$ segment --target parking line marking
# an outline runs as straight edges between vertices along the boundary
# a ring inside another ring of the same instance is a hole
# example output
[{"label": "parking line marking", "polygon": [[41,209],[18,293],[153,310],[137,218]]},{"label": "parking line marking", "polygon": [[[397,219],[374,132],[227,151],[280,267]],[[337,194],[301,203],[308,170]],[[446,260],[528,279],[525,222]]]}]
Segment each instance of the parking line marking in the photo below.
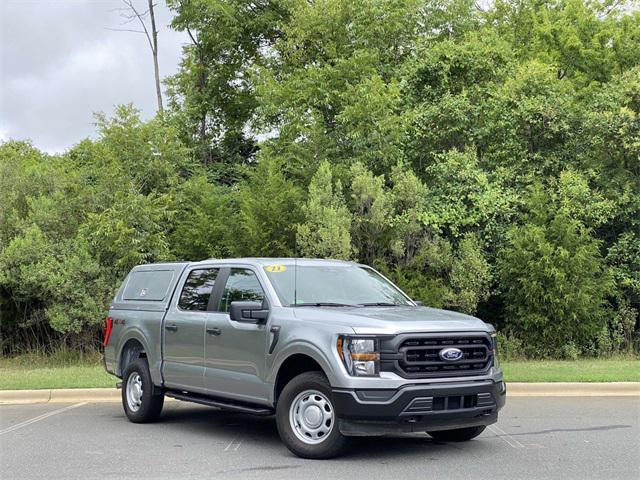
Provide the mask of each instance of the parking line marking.
[{"label": "parking line marking", "polygon": [[237,439],[240,437],[234,437],[226,446],[224,449],[224,451],[230,451],[236,442],[237,441],[238,441],[238,445],[233,449],[236,451],[242,441]]},{"label": "parking line marking", "polygon": [[502,439],[506,443],[513,448],[517,449],[520,448],[526,448],[525,446],[506,432],[495,425],[491,425],[487,427],[498,437]]},{"label": "parking line marking", "polygon": [[64,412],[73,409],[80,407],[87,404],[87,402],[83,402],[75,404],[69,406],[52,411],[33,418],[17,424],[0,431],[0,435],[6,434],[22,428],[47,418]]},{"label": "parking line marking", "polygon": [[516,446],[507,439],[499,434],[499,433],[492,428],[492,426],[488,426],[487,428],[498,438],[502,440],[506,443],[511,447],[513,448],[517,448]]},{"label": "parking line marking", "polygon": [[511,441],[515,443],[519,448],[525,448],[525,445],[509,434],[496,425],[493,425],[494,430],[495,429],[510,440]]}]

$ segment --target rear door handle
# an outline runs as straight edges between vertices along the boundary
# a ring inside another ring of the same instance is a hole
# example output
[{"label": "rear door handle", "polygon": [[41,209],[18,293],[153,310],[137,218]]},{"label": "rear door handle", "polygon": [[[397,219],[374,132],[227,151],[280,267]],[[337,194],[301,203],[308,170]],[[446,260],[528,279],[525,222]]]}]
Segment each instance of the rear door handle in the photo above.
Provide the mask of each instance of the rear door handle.
[{"label": "rear door handle", "polygon": [[173,332],[177,331],[178,327],[177,325],[173,324],[171,325],[165,325],[165,329],[169,331],[173,331]]},{"label": "rear door handle", "polygon": [[206,332],[210,335],[218,336],[222,333],[220,328],[214,327],[212,328],[206,328]]}]

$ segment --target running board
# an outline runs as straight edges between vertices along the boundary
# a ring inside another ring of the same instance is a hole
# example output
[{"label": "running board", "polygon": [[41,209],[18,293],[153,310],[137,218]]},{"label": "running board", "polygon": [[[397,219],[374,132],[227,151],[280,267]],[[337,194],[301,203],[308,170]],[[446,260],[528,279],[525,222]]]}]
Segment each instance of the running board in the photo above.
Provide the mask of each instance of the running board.
[{"label": "running board", "polygon": [[271,415],[274,413],[273,409],[267,407],[250,405],[229,400],[215,399],[205,396],[191,393],[172,391],[165,391],[165,395],[176,399],[200,404],[219,408],[225,410],[254,414],[255,415],[266,416]]}]

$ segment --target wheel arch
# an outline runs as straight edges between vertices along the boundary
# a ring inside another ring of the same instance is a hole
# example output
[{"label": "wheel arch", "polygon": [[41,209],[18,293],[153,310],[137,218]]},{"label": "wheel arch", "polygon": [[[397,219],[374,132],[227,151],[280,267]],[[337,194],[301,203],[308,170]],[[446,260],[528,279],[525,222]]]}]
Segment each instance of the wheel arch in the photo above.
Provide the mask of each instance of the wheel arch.
[{"label": "wheel arch", "polygon": [[321,358],[308,351],[303,352],[297,351],[289,354],[281,360],[277,367],[273,387],[273,402],[275,406],[282,391],[288,382],[300,374],[311,371],[317,371],[322,372],[328,379],[331,384],[331,371],[328,367],[327,363]]},{"label": "wheel arch", "polygon": [[129,363],[139,358],[147,358],[147,362],[151,364],[149,357],[149,350],[146,345],[146,342],[132,330],[131,334],[122,339],[122,345],[119,350],[117,367],[116,370],[117,375],[121,377],[124,370]]}]

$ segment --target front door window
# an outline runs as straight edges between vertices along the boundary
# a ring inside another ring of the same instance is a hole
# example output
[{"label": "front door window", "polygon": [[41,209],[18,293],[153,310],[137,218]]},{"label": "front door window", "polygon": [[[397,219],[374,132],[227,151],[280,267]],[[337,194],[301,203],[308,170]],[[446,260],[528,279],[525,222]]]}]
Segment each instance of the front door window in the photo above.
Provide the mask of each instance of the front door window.
[{"label": "front door window", "polygon": [[225,312],[229,311],[231,302],[236,301],[251,301],[262,302],[265,297],[264,292],[258,280],[256,275],[252,270],[243,268],[232,268],[229,275],[220,303],[220,311]]}]

